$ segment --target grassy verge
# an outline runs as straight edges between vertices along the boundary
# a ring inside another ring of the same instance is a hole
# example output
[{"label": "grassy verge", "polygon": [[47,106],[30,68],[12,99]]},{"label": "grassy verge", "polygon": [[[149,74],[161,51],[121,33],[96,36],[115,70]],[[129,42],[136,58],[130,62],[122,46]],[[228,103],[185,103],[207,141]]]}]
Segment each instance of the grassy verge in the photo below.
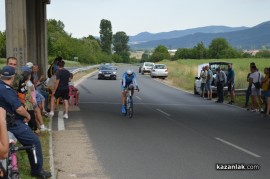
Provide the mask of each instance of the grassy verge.
[{"label": "grassy verge", "polygon": [[[28,154],[24,151],[21,151],[17,153],[19,169],[21,178],[25,179],[23,178],[31,179],[36,177],[31,177],[30,171],[31,173],[29,161],[27,155]],[[50,133],[48,132],[42,132],[39,138],[41,142],[43,155],[43,166],[44,170],[49,171],[50,171],[50,164],[49,145],[49,139]],[[43,117],[45,118],[43,118],[45,126],[49,126],[49,120],[51,119]]]}]

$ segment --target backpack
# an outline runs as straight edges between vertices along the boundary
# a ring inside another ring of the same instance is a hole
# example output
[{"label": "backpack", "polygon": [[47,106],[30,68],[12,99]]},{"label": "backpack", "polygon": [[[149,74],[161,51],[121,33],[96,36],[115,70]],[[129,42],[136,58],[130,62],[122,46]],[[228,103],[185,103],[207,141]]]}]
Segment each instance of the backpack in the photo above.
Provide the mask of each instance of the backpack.
[{"label": "backpack", "polygon": [[260,77],[260,72],[259,74],[258,81],[254,83],[253,83],[256,89],[260,89],[261,88]]}]

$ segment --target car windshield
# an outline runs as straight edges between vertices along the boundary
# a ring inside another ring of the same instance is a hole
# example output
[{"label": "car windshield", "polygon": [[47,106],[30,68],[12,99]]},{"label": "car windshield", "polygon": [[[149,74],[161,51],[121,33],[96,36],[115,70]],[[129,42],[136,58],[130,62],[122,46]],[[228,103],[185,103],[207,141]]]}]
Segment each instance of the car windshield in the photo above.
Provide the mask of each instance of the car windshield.
[{"label": "car windshield", "polygon": [[219,67],[221,67],[219,68],[227,74],[228,74],[228,64],[226,63],[222,63],[224,64],[210,64],[210,68],[213,72],[213,74],[216,74],[216,69]]},{"label": "car windshield", "polygon": [[164,65],[155,65],[155,69],[166,69],[166,66]]},{"label": "car windshield", "polygon": [[145,66],[153,66],[153,63],[145,63]]},{"label": "car windshield", "polygon": [[107,67],[104,66],[99,69],[101,70],[114,70],[114,68],[110,66],[105,66]]}]

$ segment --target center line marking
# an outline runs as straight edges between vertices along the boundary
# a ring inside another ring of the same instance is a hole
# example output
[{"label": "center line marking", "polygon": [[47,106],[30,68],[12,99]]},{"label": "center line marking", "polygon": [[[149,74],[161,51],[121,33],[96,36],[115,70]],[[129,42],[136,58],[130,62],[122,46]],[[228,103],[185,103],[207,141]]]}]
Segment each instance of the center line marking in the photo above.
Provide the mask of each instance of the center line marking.
[{"label": "center line marking", "polygon": [[64,121],[63,115],[63,111],[59,111],[58,116],[58,131],[65,130]]},{"label": "center line marking", "polygon": [[262,157],[261,156],[254,153],[250,151],[238,146],[227,141],[217,137],[214,138],[219,141],[235,148],[248,154],[254,157],[258,158]]},{"label": "center line marking", "polygon": [[135,96],[137,99],[142,100],[139,96]]},{"label": "center line marking", "polygon": [[159,109],[155,109],[158,111],[164,114],[169,117],[171,116],[171,115]]}]

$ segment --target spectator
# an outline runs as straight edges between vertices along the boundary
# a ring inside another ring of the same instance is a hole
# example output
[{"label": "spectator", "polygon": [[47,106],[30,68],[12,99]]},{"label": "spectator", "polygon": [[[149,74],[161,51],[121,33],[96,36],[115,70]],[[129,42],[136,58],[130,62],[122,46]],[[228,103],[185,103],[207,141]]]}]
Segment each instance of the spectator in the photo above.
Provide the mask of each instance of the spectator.
[{"label": "spectator", "polygon": [[[245,105],[242,107],[247,108],[248,108],[249,98],[251,94],[251,88],[248,84],[248,87],[246,91],[245,101]],[[254,62],[250,63],[250,71],[252,66],[256,66]],[[249,84],[249,77],[251,73],[248,73],[247,77],[247,81]]]},{"label": "spectator", "polygon": [[77,89],[72,81],[73,77],[73,75],[74,74],[70,73],[69,88],[69,93],[71,97],[72,95],[74,99],[75,97],[74,102],[75,100],[75,105],[78,105],[79,95],[79,90]]},{"label": "spectator", "polygon": [[251,66],[251,73],[249,77],[249,88],[251,88],[251,92],[252,108],[253,108],[252,111],[256,112],[260,111],[259,110],[258,106],[259,108],[258,102],[260,105],[262,104],[261,99],[261,91],[260,86],[255,86],[256,83],[261,83],[261,80],[262,76],[257,69],[257,67],[255,66]]},{"label": "spectator", "polygon": [[60,96],[64,101],[65,107],[65,111],[64,118],[67,119],[68,119],[69,97],[69,85],[68,85],[70,77],[70,72],[64,68],[65,63],[64,61],[60,61],[59,63],[58,61],[58,70],[56,74],[56,80],[55,85],[52,91],[51,104],[50,110],[51,108],[51,110],[49,114],[50,116],[54,116],[54,107],[55,99],[58,99]]},{"label": "spectator", "polygon": [[261,82],[262,83],[262,87],[261,96],[264,106],[263,112],[266,113],[268,102],[266,94],[269,88],[269,84],[268,80],[269,78],[270,70],[269,68],[265,68],[264,71],[265,76],[264,77]]},{"label": "spectator", "polygon": [[38,75],[39,67],[36,63],[33,67],[33,71],[32,75],[33,79],[33,83],[36,88],[36,92],[37,90],[39,94],[40,93],[45,99],[45,103],[44,106],[43,111],[46,115],[47,112],[45,111],[49,111],[48,107],[49,95],[46,91],[42,89],[42,84],[44,79],[43,75],[40,76]]},{"label": "spectator", "polygon": [[33,106],[35,113],[36,118],[38,123],[38,125],[41,131],[45,131],[50,130],[44,125],[43,120],[42,114],[41,112],[41,108],[39,107],[39,103],[41,103],[44,98],[41,94],[37,93],[33,84],[31,80],[28,80],[27,84],[26,84],[29,89],[30,89],[32,98],[33,100]]},{"label": "spectator", "polygon": [[211,70],[208,65],[206,67],[207,73],[206,88],[208,96],[208,100],[212,100],[212,91],[211,84],[213,80],[213,72]]},{"label": "spectator", "polygon": [[230,92],[230,100],[231,98],[230,102],[227,103],[229,104],[233,104],[235,101],[235,84],[234,82],[235,78],[235,74],[233,69],[232,68],[232,64],[229,64],[228,67],[228,74],[227,78],[228,84],[228,92]]},{"label": "spectator", "polygon": [[[24,71],[22,75],[23,78],[22,79],[19,84],[18,95],[22,102],[25,108],[30,115],[31,116],[31,120],[28,123],[28,124],[33,131],[37,134],[39,134],[40,130],[39,132],[36,119],[33,104],[34,106],[35,102],[32,97],[30,88],[28,88],[26,84],[30,80],[31,76],[31,72],[29,71]],[[21,100],[20,96],[21,96],[25,97],[22,99]]]},{"label": "spectator", "polygon": [[24,123],[28,122],[31,118],[30,115],[25,109],[22,105],[18,97],[16,92],[12,89],[11,84],[12,86],[15,76],[15,68],[10,66],[5,66],[2,71],[1,75],[0,86],[0,106],[6,110],[7,116],[7,127],[8,131],[12,132],[19,142],[24,146],[35,145],[37,158],[37,163],[35,163],[34,156],[32,152],[28,151],[28,156],[31,168],[31,175],[36,177],[43,178],[47,178],[51,177],[50,172],[43,171],[43,159],[41,145],[39,139],[33,132],[29,127],[29,126]]},{"label": "spectator", "polygon": [[227,80],[225,72],[218,67],[216,70],[217,71],[216,78],[217,91],[218,99],[216,102],[219,103],[223,103],[224,99],[224,85],[225,85]]},{"label": "spectator", "polygon": [[6,124],[6,112],[1,106],[0,108],[0,159],[6,159],[8,155],[9,143],[8,138],[8,134]]},{"label": "spectator", "polygon": [[205,67],[203,67],[200,75],[201,79],[201,97],[205,98],[204,97],[205,93],[205,88],[207,77],[207,71]]}]

